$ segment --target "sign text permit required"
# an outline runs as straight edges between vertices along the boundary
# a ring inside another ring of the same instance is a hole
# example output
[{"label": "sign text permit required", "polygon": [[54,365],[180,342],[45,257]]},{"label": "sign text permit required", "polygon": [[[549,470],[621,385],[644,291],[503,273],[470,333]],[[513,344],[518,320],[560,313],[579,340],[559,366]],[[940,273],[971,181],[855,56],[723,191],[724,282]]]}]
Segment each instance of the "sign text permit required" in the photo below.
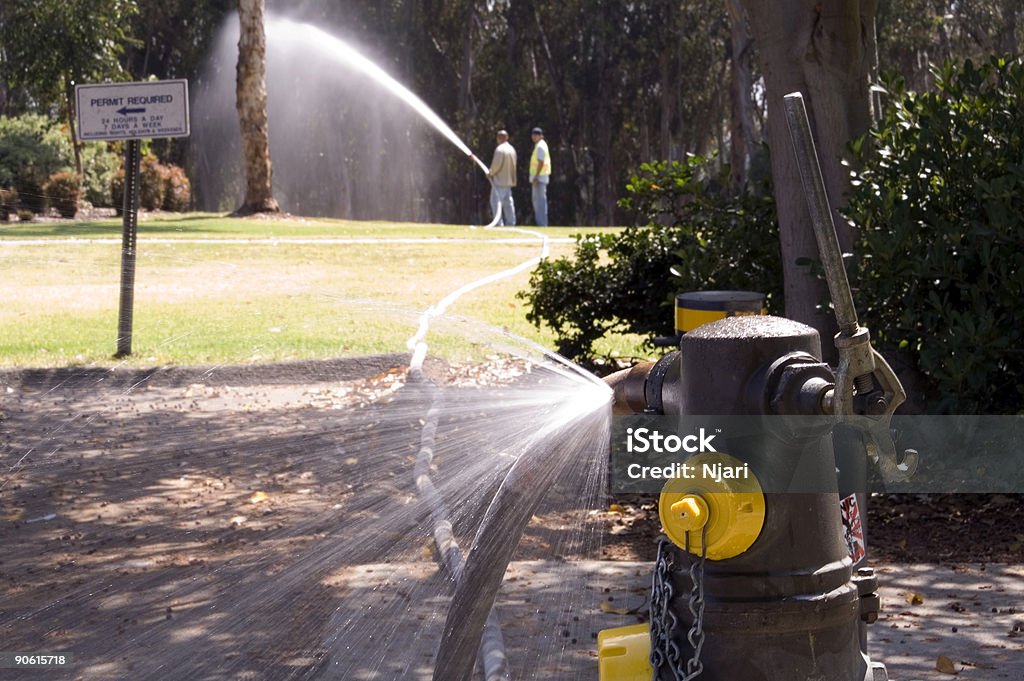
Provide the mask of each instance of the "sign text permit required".
[{"label": "sign text permit required", "polygon": [[77,85],[75,89],[79,141],[181,137],[190,135],[187,81],[182,79],[144,82]]}]

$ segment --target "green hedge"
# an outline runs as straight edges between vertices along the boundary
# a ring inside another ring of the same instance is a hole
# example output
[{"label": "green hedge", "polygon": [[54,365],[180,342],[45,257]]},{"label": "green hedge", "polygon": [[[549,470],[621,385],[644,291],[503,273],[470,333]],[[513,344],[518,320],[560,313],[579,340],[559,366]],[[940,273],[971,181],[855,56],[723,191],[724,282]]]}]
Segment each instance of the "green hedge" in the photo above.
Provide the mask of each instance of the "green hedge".
[{"label": "green hedge", "polygon": [[578,236],[573,256],[543,261],[531,276],[530,290],[520,295],[529,303],[528,320],[539,326],[545,323],[557,333],[557,351],[571,358],[583,360],[592,358],[594,342],[610,331],[627,331],[651,336],[673,332],[672,301],[676,293],[693,290],[746,289],[768,293],[771,308],[780,302],[782,281],[777,222],[769,186],[738,196],[729,193],[724,182],[728,169],[715,174],[711,159],[692,155],[684,162],[655,162],[642,165],[627,184],[627,196],[619,203],[646,225],[631,227],[616,235]]},{"label": "green hedge", "polygon": [[[53,173],[74,171],[75,162],[69,134],[65,126],[42,115],[27,114],[16,117],[0,117],[0,187],[14,187],[19,191],[22,206],[38,213],[44,212],[49,205],[44,189],[48,180]],[[105,143],[92,142],[81,145],[80,151],[83,169],[82,191],[86,200],[97,206],[112,206],[110,192],[111,177],[121,161],[114,147]]]},{"label": "green hedge", "polygon": [[847,214],[861,227],[855,300],[876,341],[886,350],[904,353],[930,381],[931,410],[967,413],[1016,413],[1024,403],[1024,191],[1024,67],[1020,60],[994,58],[987,64],[948,64],[935,71],[936,92],[907,93],[900,78],[888,77],[889,104],[868,145],[858,141],[853,148],[861,157],[862,169],[856,174]]},{"label": "green hedge", "polygon": [[17,117],[0,117],[0,186],[17,188],[21,208],[38,213],[44,212],[48,205],[43,188],[52,173],[70,170],[73,164],[70,140],[67,134],[45,116],[29,114]]}]

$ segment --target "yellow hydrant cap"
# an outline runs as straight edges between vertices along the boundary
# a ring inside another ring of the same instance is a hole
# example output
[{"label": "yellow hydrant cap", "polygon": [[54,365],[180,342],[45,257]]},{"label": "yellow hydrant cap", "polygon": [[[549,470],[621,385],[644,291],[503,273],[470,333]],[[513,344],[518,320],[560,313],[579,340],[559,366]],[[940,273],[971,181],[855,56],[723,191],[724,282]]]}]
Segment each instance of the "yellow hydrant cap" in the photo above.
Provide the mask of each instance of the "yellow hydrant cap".
[{"label": "yellow hydrant cap", "polygon": [[705,500],[697,494],[687,494],[669,507],[673,514],[678,514],[675,519],[677,527],[685,532],[690,532],[699,530],[705,526],[709,519],[709,509]]}]

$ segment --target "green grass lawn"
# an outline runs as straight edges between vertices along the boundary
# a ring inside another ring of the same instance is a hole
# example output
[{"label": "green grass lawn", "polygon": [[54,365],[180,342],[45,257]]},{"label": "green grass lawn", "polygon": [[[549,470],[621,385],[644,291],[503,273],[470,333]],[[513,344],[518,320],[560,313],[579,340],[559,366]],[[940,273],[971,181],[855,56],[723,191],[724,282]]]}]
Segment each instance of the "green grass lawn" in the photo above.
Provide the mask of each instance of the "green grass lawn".
[{"label": "green grass lawn", "polygon": [[[337,220],[333,219],[292,217],[277,219],[235,219],[207,213],[143,214],[140,218],[140,234],[163,239],[179,238],[184,239],[204,238],[221,239],[316,238],[445,239],[502,239],[527,237],[521,234],[456,225]],[[120,238],[122,231],[121,218],[78,222],[36,223],[9,223],[0,227],[0,244],[4,239],[69,238]],[[571,228],[559,227],[539,228],[527,226],[523,229],[545,233],[551,237],[564,238],[576,233],[615,232],[620,228]]]},{"label": "green grass lawn", "polygon": [[[415,332],[418,314],[460,286],[533,257],[540,251],[534,244],[487,243],[517,235],[458,226],[298,219],[274,220],[236,220],[207,215],[148,216],[140,222],[132,365],[237,363],[321,358],[405,350],[405,340]],[[120,246],[102,240],[120,238],[119,220],[78,223],[12,224],[0,227],[0,366],[112,365],[116,344]],[[526,305],[514,295],[526,287],[529,274],[524,272],[470,293],[450,308],[454,321],[442,321],[428,340],[435,351],[452,359],[488,352],[487,327],[495,327],[551,348],[554,335],[525,321]],[[242,243],[270,239],[381,239],[380,243]],[[627,355],[639,352],[635,338],[611,338],[603,350]],[[585,230],[548,227],[549,235],[563,237]],[[393,243],[387,239],[439,239],[438,243]],[[552,244],[553,256],[571,252],[571,244]],[[22,243],[26,240],[53,241],[57,243]]]}]

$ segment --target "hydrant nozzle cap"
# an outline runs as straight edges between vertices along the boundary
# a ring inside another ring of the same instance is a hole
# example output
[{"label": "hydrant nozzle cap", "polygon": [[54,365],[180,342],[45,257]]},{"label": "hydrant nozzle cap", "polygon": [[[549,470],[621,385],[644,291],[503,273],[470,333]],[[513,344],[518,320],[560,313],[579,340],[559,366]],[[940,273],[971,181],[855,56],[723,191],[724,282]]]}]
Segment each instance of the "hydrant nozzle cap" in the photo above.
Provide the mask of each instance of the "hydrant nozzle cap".
[{"label": "hydrant nozzle cap", "polygon": [[672,514],[677,514],[676,523],[679,528],[686,532],[701,530],[707,523],[709,519],[709,509],[705,500],[697,494],[687,494],[670,506]]}]

